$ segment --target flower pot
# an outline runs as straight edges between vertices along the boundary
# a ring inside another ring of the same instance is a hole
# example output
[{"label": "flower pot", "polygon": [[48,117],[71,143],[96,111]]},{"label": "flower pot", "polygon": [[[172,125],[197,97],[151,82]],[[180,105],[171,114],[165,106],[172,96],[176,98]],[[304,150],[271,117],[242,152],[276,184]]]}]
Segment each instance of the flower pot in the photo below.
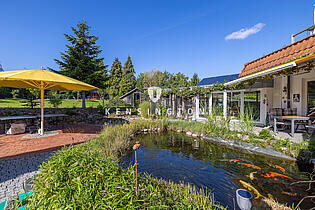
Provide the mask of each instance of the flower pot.
[{"label": "flower pot", "polygon": [[253,197],[253,195],[248,191],[243,189],[239,189],[236,191],[236,195],[237,203],[238,205],[241,210],[250,210],[252,206],[251,200]]}]

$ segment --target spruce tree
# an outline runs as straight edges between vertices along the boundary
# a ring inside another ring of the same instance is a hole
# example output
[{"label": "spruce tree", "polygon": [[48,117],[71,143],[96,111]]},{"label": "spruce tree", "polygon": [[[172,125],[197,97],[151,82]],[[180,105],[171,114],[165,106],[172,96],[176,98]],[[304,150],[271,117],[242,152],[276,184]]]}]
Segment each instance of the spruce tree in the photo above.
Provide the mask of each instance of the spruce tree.
[{"label": "spruce tree", "polygon": [[197,73],[194,73],[194,74],[190,81],[190,85],[193,86],[197,86],[197,85],[200,81],[200,80]]},{"label": "spruce tree", "polygon": [[134,89],[136,85],[136,81],[135,72],[130,56],[128,56],[127,60],[124,65],[123,69],[122,76],[120,83],[120,94],[122,95]]},{"label": "spruce tree", "polygon": [[[89,31],[90,28],[85,21],[82,22],[77,24],[77,28],[71,27],[74,35],[65,34],[66,39],[71,43],[66,45],[67,49],[64,53],[61,53],[61,60],[55,59],[61,70],[60,73],[75,79],[82,81],[100,88],[104,88],[107,78],[107,72],[106,67],[103,62],[103,58],[98,58],[100,51],[101,53],[100,47],[95,44],[98,39],[98,37],[91,35]],[[85,108],[85,91],[82,91],[82,108]]]},{"label": "spruce tree", "polygon": [[110,70],[109,81],[109,93],[112,98],[116,98],[115,97],[120,95],[120,84],[122,77],[122,67],[121,63],[118,58],[115,58],[115,59],[112,65]]}]

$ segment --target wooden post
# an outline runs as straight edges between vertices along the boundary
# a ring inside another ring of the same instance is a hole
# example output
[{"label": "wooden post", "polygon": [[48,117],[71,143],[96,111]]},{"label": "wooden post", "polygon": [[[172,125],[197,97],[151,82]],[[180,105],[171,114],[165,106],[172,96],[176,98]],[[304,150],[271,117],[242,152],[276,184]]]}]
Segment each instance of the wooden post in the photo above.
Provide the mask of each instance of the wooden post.
[{"label": "wooden post", "polygon": [[137,164],[138,166],[137,161],[137,150],[135,150],[135,158],[136,172],[136,197],[138,200],[138,189],[137,176],[138,178],[137,173]]},{"label": "wooden post", "polygon": [[135,159],[136,173],[136,197],[138,200],[138,189],[137,174],[137,164],[138,166],[137,161],[137,149],[139,149],[140,145],[141,144],[137,141],[133,147],[133,149],[135,152]]},{"label": "wooden post", "polygon": [[41,126],[40,135],[43,135],[44,133],[44,84],[42,80],[41,82],[41,89],[40,87],[41,95]]}]

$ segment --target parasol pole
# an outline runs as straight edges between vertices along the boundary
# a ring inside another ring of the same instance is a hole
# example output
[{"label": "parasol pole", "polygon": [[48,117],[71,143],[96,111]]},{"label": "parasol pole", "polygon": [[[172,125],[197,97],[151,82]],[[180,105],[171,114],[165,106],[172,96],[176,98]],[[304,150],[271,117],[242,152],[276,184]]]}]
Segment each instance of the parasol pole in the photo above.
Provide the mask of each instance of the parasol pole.
[{"label": "parasol pole", "polygon": [[41,126],[40,135],[43,135],[44,133],[44,86],[43,81],[41,81],[41,85],[40,89],[41,93]]}]

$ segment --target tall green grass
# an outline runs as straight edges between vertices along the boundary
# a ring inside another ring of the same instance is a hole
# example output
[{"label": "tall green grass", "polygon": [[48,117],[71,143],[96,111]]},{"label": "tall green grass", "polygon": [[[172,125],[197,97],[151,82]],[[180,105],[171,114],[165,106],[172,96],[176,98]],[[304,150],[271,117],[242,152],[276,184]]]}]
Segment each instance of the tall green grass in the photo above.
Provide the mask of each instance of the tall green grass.
[{"label": "tall green grass", "polygon": [[206,194],[192,186],[183,183],[179,184],[162,180],[155,179],[149,176],[141,176],[139,179],[139,196],[137,200],[135,193],[135,174],[133,168],[125,169],[120,168],[118,164],[119,159],[131,145],[130,143],[134,141],[133,136],[145,129],[149,129],[149,131],[162,132],[167,128],[169,122],[162,120],[155,121],[143,120],[139,120],[127,124],[104,128],[100,136],[86,143],[73,148],[71,147],[65,148],[57,152],[45,163],[41,167],[41,173],[34,178],[34,186],[33,193],[29,200],[28,207],[31,209],[225,209],[215,201],[212,194]]}]

